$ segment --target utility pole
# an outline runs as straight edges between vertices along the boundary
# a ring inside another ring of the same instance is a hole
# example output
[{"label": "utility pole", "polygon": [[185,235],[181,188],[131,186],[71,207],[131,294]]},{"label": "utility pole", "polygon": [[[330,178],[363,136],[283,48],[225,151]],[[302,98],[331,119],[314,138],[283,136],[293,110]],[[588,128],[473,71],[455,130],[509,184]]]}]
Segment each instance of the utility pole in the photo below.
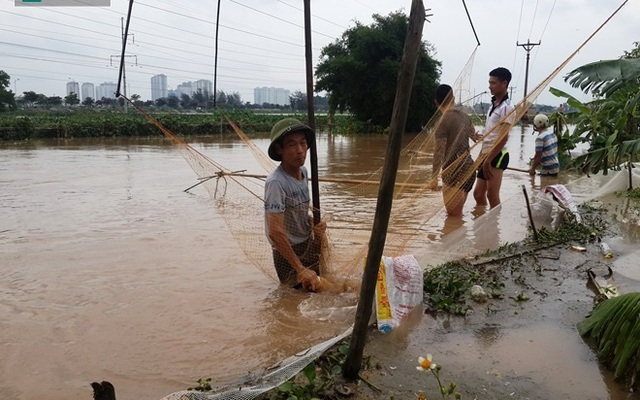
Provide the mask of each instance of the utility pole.
[{"label": "utility pole", "polygon": [[[122,70],[123,92],[124,97],[126,98],[127,96],[126,73],[125,70],[125,62],[121,63]],[[125,54],[121,55],[110,55],[110,66],[113,66],[112,59],[115,58],[135,58],[135,64],[137,67],[137,55],[128,55]],[[125,35],[124,26],[124,19],[125,18],[121,17],[121,33],[123,48],[124,50],[127,38]],[[125,113],[128,109],[128,103],[125,99],[124,104]],[[134,44],[134,40],[133,34],[129,34],[126,36],[132,36],[132,44]]]},{"label": "utility pole", "polygon": [[218,37],[219,29],[220,7],[220,0],[218,0],[217,7],[216,25],[215,34],[215,47],[214,70],[213,93],[213,108],[215,109],[217,106],[217,72],[218,50]]},{"label": "utility pole", "polygon": [[[510,91],[509,96],[511,99],[512,102],[513,100],[513,91],[518,87],[514,86],[510,86],[509,89]],[[526,89],[525,90],[526,92]],[[526,96],[526,93],[525,94]]]},{"label": "utility pole", "polygon": [[540,45],[542,43],[539,41],[536,43],[531,43],[529,39],[528,39],[527,43],[523,43],[521,44],[517,42],[517,46],[519,46],[524,48],[526,52],[526,70],[525,75],[524,94],[523,99],[526,99],[528,86],[529,63],[530,57],[530,51],[536,46]]}]

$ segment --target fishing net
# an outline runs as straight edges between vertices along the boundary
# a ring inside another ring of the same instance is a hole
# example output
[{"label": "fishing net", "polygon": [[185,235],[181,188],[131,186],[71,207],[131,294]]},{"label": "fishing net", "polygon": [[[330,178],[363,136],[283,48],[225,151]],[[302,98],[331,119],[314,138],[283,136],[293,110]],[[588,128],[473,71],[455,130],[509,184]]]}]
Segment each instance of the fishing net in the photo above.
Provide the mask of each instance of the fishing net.
[{"label": "fishing net", "polygon": [[[488,153],[486,148],[474,159],[469,155],[489,137],[496,137],[493,143],[498,143],[508,135],[512,125],[526,114],[540,94],[592,37],[613,17],[615,13],[574,52],[491,129],[485,130],[468,149],[452,156],[450,142],[439,148],[435,133],[446,128],[452,143],[469,143],[469,124],[459,124],[460,131],[451,131],[451,126],[443,127],[443,113],[437,111],[420,132],[405,144],[401,152],[397,171],[393,205],[383,253],[391,258],[405,254],[423,240],[427,223],[444,206],[448,208],[462,202],[479,167],[483,164]],[[259,171],[235,170],[195,149],[157,122],[149,115],[140,110],[175,144],[196,174],[201,184],[208,192],[236,241],[252,265],[277,282],[270,244],[265,233],[264,181],[277,165],[230,120],[231,125],[248,147],[261,168]],[[373,223],[380,180],[384,161],[381,154],[372,154],[370,159],[356,161],[378,167],[366,177],[332,164],[330,171],[339,173],[339,177],[319,177],[319,190],[322,201],[321,212],[328,225],[327,233],[322,237],[322,271],[327,278],[341,287],[343,283],[359,281]],[[468,82],[475,54],[475,49],[453,86],[455,91],[463,93]],[[442,190],[435,190],[430,179],[435,172]],[[434,152],[437,165],[441,161],[440,168],[434,168]],[[300,210],[310,216],[313,210]],[[344,139],[328,137],[333,142]]]},{"label": "fishing net", "polygon": [[[444,207],[448,208],[460,203],[468,191],[468,183],[473,180],[477,170],[485,160],[487,151],[475,157],[469,156],[498,128],[496,144],[509,133],[510,126],[524,116],[536,99],[573,57],[604,24],[571,55],[506,115],[501,122],[506,122],[484,132],[469,146],[470,132],[461,123],[459,131],[447,132],[453,143],[466,143],[468,148],[457,155],[447,151],[451,144],[438,145],[435,132],[451,126],[442,127],[443,113],[437,112],[417,135],[409,136],[400,153],[393,203],[383,253],[390,257],[399,256],[420,248],[426,237],[428,221]],[[276,164],[231,121],[231,126],[247,145],[261,169],[256,171],[228,167],[195,149],[156,121],[150,115],[139,109],[149,120],[160,128],[166,137],[174,143],[196,174],[200,185],[206,189],[219,213],[224,219],[232,235],[252,265],[277,282],[271,247],[265,233],[264,184],[267,175],[276,168]],[[369,163],[375,171],[365,177],[349,169],[347,158],[344,165],[332,165],[324,170],[336,173],[338,177],[319,177],[319,191],[322,202],[321,213],[328,226],[326,234],[322,235],[322,275],[339,288],[346,288],[360,280],[371,234],[383,164],[383,154],[370,154],[368,159],[354,160],[360,163]],[[309,350],[280,369],[262,377],[259,383],[242,385],[243,389],[234,388],[217,395],[192,392],[181,392],[171,395],[166,399],[250,399],[286,381],[336,341],[333,339]],[[475,50],[454,86],[454,92],[466,97],[457,100],[463,102],[469,99],[468,83]],[[326,137],[327,142],[332,140],[333,160],[341,160],[341,149],[348,153],[349,139],[333,136]],[[434,188],[431,178],[436,178],[443,191]],[[300,210],[310,219],[313,209]],[[434,168],[434,152],[437,148],[435,158],[438,168]]]},{"label": "fishing net", "polygon": [[341,334],[335,337],[314,346],[282,361],[273,367],[266,373],[256,379],[248,379],[217,390],[216,393],[204,393],[193,391],[186,391],[176,392],[165,397],[161,400],[250,400],[255,398],[259,395],[273,389],[294,376],[312,361],[322,355],[325,351],[351,334],[353,329],[349,328]]}]

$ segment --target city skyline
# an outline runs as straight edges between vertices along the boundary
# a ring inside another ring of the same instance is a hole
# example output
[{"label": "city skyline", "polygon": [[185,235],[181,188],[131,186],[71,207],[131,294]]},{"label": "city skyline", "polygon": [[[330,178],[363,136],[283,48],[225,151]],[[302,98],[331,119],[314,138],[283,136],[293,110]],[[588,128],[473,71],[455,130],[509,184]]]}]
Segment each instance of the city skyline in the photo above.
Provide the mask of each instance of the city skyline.
[{"label": "city skyline", "polygon": [[[173,85],[202,78],[213,81],[217,68],[217,90],[239,93],[244,100],[251,100],[255,87],[279,87],[291,91],[306,91],[303,9],[301,5],[290,0],[253,3],[242,0],[221,3],[220,24],[216,25],[216,7],[192,0],[176,3],[166,0],[151,3],[137,2],[133,9],[124,63],[126,70],[127,94],[138,94],[144,99],[151,99],[150,78],[164,72]],[[508,67],[514,75],[511,85],[514,102],[522,100],[525,77],[525,51],[517,43],[541,43],[531,51],[528,84],[531,91],[560,65],[561,73],[549,84],[582,100],[589,100],[590,96],[567,84],[563,79],[572,69],[594,61],[617,58],[634,47],[640,2],[628,2],[612,20],[604,26],[568,64],[561,65],[619,6],[610,1],[589,0],[518,2],[503,0],[488,0],[481,4],[468,2],[468,10],[475,27],[473,32],[463,5],[457,2],[438,0],[426,5],[432,15],[423,30],[423,39],[431,50],[434,58],[442,63],[440,82],[452,84],[461,75],[475,50],[473,65],[464,78],[470,83],[466,93],[480,96],[477,101],[488,101],[488,71],[498,66]],[[17,93],[32,91],[50,96],[65,93],[65,82],[117,82],[122,53],[123,25],[129,3],[124,0],[112,0],[111,7],[14,7],[12,1],[0,1],[3,35],[0,46],[3,56],[2,68],[11,78],[11,87]],[[341,39],[343,32],[357,25],[368,26],[376,21],[374,15],[386,16],[394,12],[409,12],[411,0],[325,0],[312,5],[312,62],[317,67],[323,48]],[[538,101],[544,104],[558,104],[560,100],[545,90]],[[495,29],[496,10],[500,11],[500,29]],[[218,48],[215,39],[216,30],[219,34]]]},{"label": "city skyline", "polygon": [[[180,98],[182,94],[186,94],[191,97],[199,91],[211,94],[213,83],[205,79],[200,79],[196,81],[192,81],[182,82],[173,89],[168,86],[168,77],[164,74],[153,75],[150,81],[151,95],[150,99],[140,98],[140,100],[145,101],[150,100],[155,102],[159,98],[166,98],[172,96]],[[112,82],[104,82],[96,86],[93,82],[84,82],[80,83],[72,80],[66,83],[66,95],[76,93],[82,102],[88,97],[98,101],[104,97],[108,98],[115,99],[116,84]],[[254,93],[253,104],[269,104],[286,105],[290,104],[290,91],[284,88],[270,87],[254,87]],[[247,99],[242,99],[243,103],[250,101]]]}]

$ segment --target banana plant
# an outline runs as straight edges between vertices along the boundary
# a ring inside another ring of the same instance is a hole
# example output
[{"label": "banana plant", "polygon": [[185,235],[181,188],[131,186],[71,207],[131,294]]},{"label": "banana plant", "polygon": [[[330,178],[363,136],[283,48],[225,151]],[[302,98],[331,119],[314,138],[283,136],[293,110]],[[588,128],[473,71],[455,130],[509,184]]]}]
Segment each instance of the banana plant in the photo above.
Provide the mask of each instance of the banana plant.
[{"label": "banana plant", "polygon": [[636,161],[640,152],[640,57],[640,43],[636,43],[637,48],[628,54],[636,57],[600,61],[584,65],[572,71],[565,77],[565,81],[587,93],[591,92],[594,96],[594,100],[588,103],[582,103],[574,97],[556,88],[550,88],[550,92],[558,97],[566,98],[568,104],[577,110],[577,115],[573,119],[575,127],[572,133],[564,132],[559,136],[571,144],[585,142],[590,144],[588,152],[574,159],[570,165],[587,173],[595,173],[602,171],[606,174],[609,169],[619,170],[624,163]]}]

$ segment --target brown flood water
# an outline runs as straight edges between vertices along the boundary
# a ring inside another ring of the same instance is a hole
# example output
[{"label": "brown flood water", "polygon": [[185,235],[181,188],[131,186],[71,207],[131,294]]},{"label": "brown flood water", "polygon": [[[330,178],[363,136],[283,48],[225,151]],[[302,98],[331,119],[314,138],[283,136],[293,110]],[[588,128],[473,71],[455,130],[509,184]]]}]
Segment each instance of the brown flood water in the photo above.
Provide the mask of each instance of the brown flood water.
[{"label": "brown flood water", "polygon": [[[156,399],[194,385],[197,378],[212,377],[214,385],[226,383],[341,333],[352,323],[356,294],[305,294],[284,290],[247,261],[203,189],[193,189],[190,195],[181,191],[197,182],[195,175],[175,148],[160,139],[104,139],[96,140],[42,141],[21,145],[0,145],[0,399],[91,399],[90,381],[108,380],[115,384],[119,398]],[[539,190],[541,183],[523,173],[507,171],[502,190],[505,206],[497,227],[473,229],[473,199],[468,198],[463,221],[445,219],[440,211],[426,228],[425,242],[437,246],[437,255],[422,248],[416,254],[431,263],[460,256],[459,250],[441,239],[462,224],[463,235],[478,251],[521,239],[527,231],[520,197],[522,185]],[[318,145],[320,175],[338,177],[341,170],[365,177],[382,164],[387,140],[381,136],[327,138],[321,134]],[[253,158],[243,143],[232,138],[206,138],[192,145],[224,166],[252,169]],[[533,135],[515,128],[509,143],[513,167],[525,168],[533,150]],[[333,202],[354,202],[341,192],[327,194]],[[255,141],[263,149],[267,148],[266,138]],[[239,218],[262,218],[240,213]],[[362,225],[365,238],[370,227]]]}]

